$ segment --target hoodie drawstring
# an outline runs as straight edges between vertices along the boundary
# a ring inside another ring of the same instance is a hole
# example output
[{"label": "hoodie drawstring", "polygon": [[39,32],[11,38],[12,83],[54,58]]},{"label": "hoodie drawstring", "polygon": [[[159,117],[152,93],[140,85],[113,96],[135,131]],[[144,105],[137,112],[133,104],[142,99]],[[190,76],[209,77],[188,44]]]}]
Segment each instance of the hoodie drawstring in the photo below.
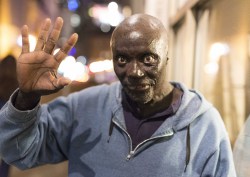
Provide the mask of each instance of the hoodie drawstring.
[{"label": "hoodie drawstring", "polygon": [[111,118],[110,122],[109,131],[109,137],[107,141],[109,143],[113,130],[114,126],[114,124]]},{"label": "hoodie drawstring", "polygon": [[186,170],[190,160],[191,151],[190,144],[190,123],[187,128],[186,144],[186,164],[184,172],[186,172]]}]

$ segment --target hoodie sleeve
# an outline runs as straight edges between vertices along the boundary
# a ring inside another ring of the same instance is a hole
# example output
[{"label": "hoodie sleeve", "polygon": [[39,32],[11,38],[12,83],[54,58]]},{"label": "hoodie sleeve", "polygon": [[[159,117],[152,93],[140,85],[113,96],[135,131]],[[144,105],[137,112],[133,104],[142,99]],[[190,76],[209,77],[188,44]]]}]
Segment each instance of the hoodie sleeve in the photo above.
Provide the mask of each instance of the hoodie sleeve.
[{"label": "hoodie sleeve", "polygon": [[229,143],[229,140],[223,139],[222,140],[220,143],[219,149],[216,150],[207,160],[207,162],[201,176],[204,177],[236,177],[234,165],[231,151],[231,147]]},{"label": "hoodie sleeve", "polygon": [[11,101],[14,98],[16,91],[11,98],[1,110],[0,113],[0,128],[1,132],[0,145],[0,155],[6,162],[16,166],[21,169],[25,169],[47,163],[56,163],[67,159],[68,147],[67,148],[70,134],[66,131],[70,131],[71,125],[72,125],[71,104],[70,98],[61,97],[50,103],[50,106],[46,105],[41,106],[37,105],[33,110],[23,111],[16,110]]}]

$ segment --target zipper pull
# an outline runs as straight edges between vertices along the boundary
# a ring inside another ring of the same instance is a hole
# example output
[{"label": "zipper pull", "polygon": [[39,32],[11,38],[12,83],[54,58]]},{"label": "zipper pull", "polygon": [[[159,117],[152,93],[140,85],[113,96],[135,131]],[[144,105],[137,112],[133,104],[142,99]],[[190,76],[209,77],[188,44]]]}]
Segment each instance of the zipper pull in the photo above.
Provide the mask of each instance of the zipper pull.
[{"label": "zipper pull", "polygon": [[131,159],[133,156],[135,152],[136,151],[129,151],[131,152],[127,155],[126,159],[127,161]]}]

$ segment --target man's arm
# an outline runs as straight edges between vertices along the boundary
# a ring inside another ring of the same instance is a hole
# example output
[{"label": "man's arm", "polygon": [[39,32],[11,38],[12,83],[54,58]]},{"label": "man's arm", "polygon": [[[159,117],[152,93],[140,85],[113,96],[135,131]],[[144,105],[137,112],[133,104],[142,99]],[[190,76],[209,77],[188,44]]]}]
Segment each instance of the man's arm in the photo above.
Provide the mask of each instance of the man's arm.
[{"label": "man's arm", "polygon": [[[75,44],[78,38],[77,34],[73,34],[55,55],[52,54],[55,46],[60,34],[63,23],[63,19],[59,17],[56,20],[51,32],[49,33],[51,23],[50,19],[46,19],[43,23],[38,39],[35,50],[31,52],[29,48],[28,29],[26,25],[21,29],[22,37],[22,52],[18,59],[16,64],[17,70],[17,76],[19,89],[12,95],[10,100],[0,111],[0,156],[2,156],[6,162],[18,165],[21,168],[26,168],[47,162],[46,155],[42,156],[40,154],[46,154],[51,157],[55,157],[53,159],[49,159],[50,162],[57,162],[64,159],[64,153],[59,154],[60,150],[56,149],[60,143],[64,145],[67,138],[49,139],[53,137],[46,134],[51,131],[50,128],[54,131],[60,131],[56,134],[61,135],[63,131],[58,126],[57,128],[49,127],[54,121],[46,106],[40,106],[39,103],[41,96],[55,93],[71,82],[70,80],[64,77],[57,75],[57,70],[61,62],[67,55],[67,54]],[[56,110],[60,113],[56,113],[54,117],[59,116],[64,116],[70,112],[68,105],[61,105],[64,104],[68,104],[65,101],[61,102],[59,100]],[[54,146],[53,154],[42,144],[47,142],[52,150]],[[38,155],[41,161],[37,162]],[[70,122],[65,126],[70,126]],[[70,116],[66,116],[66,118],[70,118]]]},{"label": "man's arm", "polygon": [[11,97],[11,100],[4,106],[0,112],[0,130],[1,135],[0,142],[0,154],[6,162],[11,164],[21,169],[25,169],[48,163],[56,163],[67,160],[68,152],[68,147],[70,144],[70,135],[67,133],[71,130],[73,123],[72,112],[73,108],[72,101],[73,97],[71,96],[58,98],[48,104],[36,105],[33,109],[24,111],[17,110],[12,103],[13,98],[17,94],[17,90]]}]

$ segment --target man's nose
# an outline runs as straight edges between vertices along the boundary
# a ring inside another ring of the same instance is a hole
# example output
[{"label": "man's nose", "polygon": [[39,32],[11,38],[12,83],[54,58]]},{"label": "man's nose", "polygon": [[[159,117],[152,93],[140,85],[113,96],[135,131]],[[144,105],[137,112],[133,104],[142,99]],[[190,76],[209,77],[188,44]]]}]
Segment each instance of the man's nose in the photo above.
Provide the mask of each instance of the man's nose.
[{"label": "man's nose", "polygon": [[129,76],[134,77],[143,77],[144,75],[144,73],[142,69],[141,68],[141,67],[137,61],[132,61],[134,62],[131,62],[130,68],[128,74]]}]

